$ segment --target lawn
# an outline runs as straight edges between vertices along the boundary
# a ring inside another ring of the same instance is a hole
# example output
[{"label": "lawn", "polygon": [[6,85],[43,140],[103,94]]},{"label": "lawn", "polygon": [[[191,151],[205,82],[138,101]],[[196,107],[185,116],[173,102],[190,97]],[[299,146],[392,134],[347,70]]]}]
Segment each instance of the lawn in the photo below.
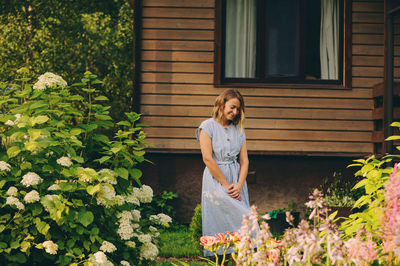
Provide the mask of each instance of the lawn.
[{"label": "lawn", "polygon": [[155,265],[173,265],[172,262],[179,265],[179,261],[188,263],[193,266],[206,265],[205,261],[201,260],[200,258],[202,254],[196,247],[191,238],[189,230],[187,226],[183,225],[176,225],[172,227],[172,228],[160,231],[160,241],[158,246],[159,250],[159,256],[157,260]]}]

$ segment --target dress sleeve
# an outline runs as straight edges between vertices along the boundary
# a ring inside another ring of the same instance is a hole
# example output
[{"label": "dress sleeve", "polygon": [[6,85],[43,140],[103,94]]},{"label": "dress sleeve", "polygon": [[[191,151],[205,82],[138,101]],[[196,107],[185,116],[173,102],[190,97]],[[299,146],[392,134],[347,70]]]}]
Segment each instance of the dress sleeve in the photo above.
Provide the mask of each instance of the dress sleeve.
[{"label": "dress sleeve", "polygon": [[245,131],[243,130],[240,135],[240,148],[246,138]]},{"label": "dress sleeve", "polygon": [[203,130],[207,133],[210,138],[212,138],[213,137],[212,124],[210,120],[205,120],[207,121],[203,121],[200,126],[196,129],[196,137],[199,142],[200,140],[200,131]]}]

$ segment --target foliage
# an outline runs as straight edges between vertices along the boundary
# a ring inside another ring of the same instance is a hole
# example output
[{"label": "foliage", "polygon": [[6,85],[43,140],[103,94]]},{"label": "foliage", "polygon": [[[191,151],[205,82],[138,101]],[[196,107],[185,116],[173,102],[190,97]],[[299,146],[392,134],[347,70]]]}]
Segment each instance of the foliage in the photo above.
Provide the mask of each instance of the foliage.
[{"label": "foliage", "polygon": [[377,231],[380,225],[380,220],[382,216],[382,211],[381,206],[384,201],[383,187],[393,170],[393,168],[387,165],[393,160],[393,156],[387,156],[379,160],[374,157],[376,156],[372,156],[366,159],[358,159],[353,161],[356,162],[348,167],[356,166],[361,168],[354,175],[363,177],[354,187],[354,189],[364,188],[365,193],[354,203],[353,208],[362,208],[363,212],[358,212],[350,215],[348,220],[342,223],[341,229],[344,230],[346,237],[353,237],[363,226],[368,232],[373,233]]},{"label": "foliage", "polygon": [[149,204],[140,209],[142,213],[163,213],[169,216],[174,220],[175,216],[176,216],[176,212],[172,204],[174,200],[178,198],[178,194],[172,192],[166,191],[164,191],[158,195],[153,196],[153,201]]},{"label": "foliage", "polygon": [[[66,82],[59,76],[49,73],[42,75],[34,85],[31,84],[27,69],[21,69],[16,83],[1,83],[0,109],[0,131],[2,142],[0,153],[0,173],[2,177],[0,183],[0,259],[3,264],[16,263],[62,265],[76,265],[84,263],[88,265],[103,263],[129,263],[137,264],[138,260],[154,259],[158,251],[155,245],[159,233],[154,225],[168,225],[170,218],[164,214],[141,214],[138,208],[151,202],[153,193],[151,188],[140,183],[141,171],[135,167],[144,160],[146,142],[142,127],[138,122],[140,115],[133,113],[126,113],[126,120],[114,122],[109,114],[110,106],[104,104],[108,99],[98,91],[102,83],[93,73],[86,72],[80,82],[68,87]],[[111,128],[116,132],[111,138],[103,133]]]},{"label": "foliage", "polygon": [[353,207],[354,203],[358,200],[363,193],[363,191],[361,188],[353,189],[354,185],[359,181],[359,178],[353,178],[351,179],[343,177],[341,173],[334,172],[332,179],[325,178],[322,185],[320,189],[324,192],[324,199],[330,207]]},{"label": "foliage", "polygon": [[68,76],[70,83],[80,82],[81,74],[90,69],[95,74],[102,78],[106,86],[98,89],[111,100],[111,115],[116,118],[123,117],[123,112],[132,108],[133,67],[132,63],[133,53],[133,1],[116,0],[82,1],[32,0],[28,1],[4,0],[0,2],[0,55],[0,80],[11,81],[17,76],[13,75],[20,66],[25,66],[33,73],[37,75],[49,71],[64,76]]},{"label": "foliage", "polygon": [[201,206],[199,203],[194,210],[194,213],[189,226],[190,233],[193,243],[195,243],[195,244],[198,249],[198,250],[202,251],[203,249],[198,240],[199,240],[202,235],[202,215]]}]

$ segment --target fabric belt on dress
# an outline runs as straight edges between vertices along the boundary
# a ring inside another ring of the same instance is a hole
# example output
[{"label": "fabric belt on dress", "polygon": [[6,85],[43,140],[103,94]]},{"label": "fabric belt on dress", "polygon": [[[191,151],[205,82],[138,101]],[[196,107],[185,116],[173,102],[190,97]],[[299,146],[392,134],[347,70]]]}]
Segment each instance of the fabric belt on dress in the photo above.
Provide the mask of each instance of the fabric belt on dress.
[{"label": "fabric belt on dress", "polygon": [[237,163],[237,160],[223,161],[221,161],[215,160],[218,165],[223,165]]}]

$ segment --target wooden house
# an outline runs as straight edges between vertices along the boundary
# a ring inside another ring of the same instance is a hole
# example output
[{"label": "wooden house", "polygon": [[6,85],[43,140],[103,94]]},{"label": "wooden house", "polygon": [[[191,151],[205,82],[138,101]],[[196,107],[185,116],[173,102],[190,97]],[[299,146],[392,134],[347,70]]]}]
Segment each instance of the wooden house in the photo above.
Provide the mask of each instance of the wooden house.
[{"label": "wooden house", "polygon": [[136,0],[135,27],[137,38],[135,44],[135,98],[137,110],[143,114],[142,122],[150,126],[146,131],[151,146],[147,157],[157,165],[144,167],[144,182],[149,183],[159,191],[163,189],[176,192],[180,195],[178,216],[184,221],[188,221],[195,205],[200,202],[201,178],[204,166],[194,132],[201,122],[210,117],[215,97],[226,88],[238,88],[245,98],[246,108],[246,133],[251,166],[248,178],[251,202],[266,210],[285,206],[292,200],[301,205],[306,199],[310,189],[319,185],[324,177],[331,177],[335,171],[351,177],[353,170],[344,170],[352,159],[385,152],[389,149],[382,140],[389,134],[388,125],[393,119],[393,98],[387,88],[388,84],[396,90],[395,78],[399,76],[398,59],[396,20],[397,1],[380,0],[247,0]]}]

